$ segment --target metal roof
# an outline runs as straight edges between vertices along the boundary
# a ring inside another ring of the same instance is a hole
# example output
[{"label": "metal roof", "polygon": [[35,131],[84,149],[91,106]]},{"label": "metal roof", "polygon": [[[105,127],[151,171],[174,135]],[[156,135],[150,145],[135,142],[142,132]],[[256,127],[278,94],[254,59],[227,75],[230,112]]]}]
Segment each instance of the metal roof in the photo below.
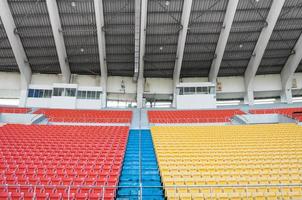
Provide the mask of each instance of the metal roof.
[{"label": "metal roof", "polygon": [[[145,62],[144,77],[161,77],[172,78],[176,59],[177,45],[181,28],[181,19],[184,0],[148,0],[146,39],[146,46],[144,58]],[[58,7],[67,54],[67,59],[72,73],[82,74],[101,75],[95,14],[94,0],[57,0]],[[181,77],[207,77],[212,63],[226,12],[228,0],[193,0],[181,71]],[[33,72],[46,73],[61,73],[54,39],[45,0],[8,0],[17,28],[17,32],[20,37]],[[228,40],[219,72],[219,76],[230,76],[243,75],[249,62],[262,29],[266,24],[266,19],[273,0],[239,0],[234,20]],[[134,0],[103,0],[105,42],[106,46],[106,61],[109,75],[116,76],[134,76],[134,37],[135,17]],[[268,44],[257,74],[263,74],[280,73],[302,31],[302,0],[286,0],[286,1]],[[0,20],[0,71],[19,71],[16,62],[3,26]],[[302,62],[296,71],[302,73]]]},{"label": "metal roof", "polygon": [[18,72],[19,70],[10,44],[3,26],[1,19],[0,20],[0,71],[13,72]]},{"label": "metal roof", "polygon": [[273,32],[261,63],[258,70],[257,74],[265,74],[269,73],[273,74],[273,73],[277,74],[281,73],[282,69],[286,62],[289,56],[293,53],[292,51],[298,39],[302,33],[302,2],[298,0],[292,0],[290,1],[286,1]]},{"label": "metal roof", "polygon": [[28,61],[31,67],[33,72],[44,73],[60,73],[59,63],[51,27],[48,13],[45,0],[36,1],[34,0],[27,0],[23,1],[19,0],[8,0],[9,5],[16,25],[17,31],[19,35],[27,56]]},{"label": "metal roof", "polygon": [[[272,0],[260,1],[256,2],[251,0],[240,0],[237,9],[231,31],[228,41],[219,72],[218,76],[229,76],[238,75],[242,76],[244,73],[259,37],[262,29],[265,25],[267,16],[272,2]],[[236,56],[228,56],[230,55],[234,55],[235,52]]]},{"label": "metal roof", "polygon": [[133,76],[134,72],[134,13],[135,15],[134,6],[134,0],[103,0],[105,26],[104,26],[106,42],[106,58],[108,71],[108,75],[112,75],[113,76],[117,75],[124,76]]},{"label": "metal roof", "polygon": [[58,7],[59,13],[61,19],[62,27],[62,31],[64,38],[67,54],[69,64],[71,72],[78,74],[83,74],[100,75],[100,69],[98,49],[98,44],[96,28],[96,24],[94,8],[94,4],[93,0],[57,0]]}]

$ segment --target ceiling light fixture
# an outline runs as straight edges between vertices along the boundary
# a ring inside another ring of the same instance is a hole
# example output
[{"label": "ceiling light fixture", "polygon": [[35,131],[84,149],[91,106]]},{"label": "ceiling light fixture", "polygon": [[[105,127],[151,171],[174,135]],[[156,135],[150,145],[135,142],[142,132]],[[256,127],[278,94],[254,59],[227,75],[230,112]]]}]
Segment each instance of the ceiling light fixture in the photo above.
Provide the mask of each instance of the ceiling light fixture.
[{"label": "ceiling light fixture", "polygon": [[76,4],[73,0],[73,2],[71,2],[71,6],[74,7],[76,6]]},{"label": "ceiling light fixture", "polygon": [[81,48],[80,51],[83,52],[84,52],[84,48]]},{"label": "ceiling light fixture", "polygon": [[243,44],[240,44],[239,47],[242,48],[243,48]]},{"label": "ceiling light fixture", "polygon": [[171,5],[170,4],[170,1],[168,0],[165,2],[166,7],[167,6]]},{"label": "ceiling light fixture", "polygon": [[163,50],[163,46],[160,46],[159,49],[161,52]]}]

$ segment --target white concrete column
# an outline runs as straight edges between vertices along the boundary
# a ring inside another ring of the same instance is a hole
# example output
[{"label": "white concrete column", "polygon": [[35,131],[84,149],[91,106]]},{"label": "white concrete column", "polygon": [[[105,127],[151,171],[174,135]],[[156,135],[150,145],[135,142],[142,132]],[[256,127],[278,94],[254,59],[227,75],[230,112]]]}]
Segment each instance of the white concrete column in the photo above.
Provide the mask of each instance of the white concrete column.
[{"label": "white concrete column", "polygon": [[267,24],[267,26],[263,28],[260,35],[254,50],[253,55],[250,60],[247,68],[245,72],[245,90],[246,88],[245,103],[253,106],[254,102],[254,79],[260,64],[266,48],[275,26],[284,4],[285,0],[273,0],[273,2],[269,12],[266,20]]},{"label": "white concrete column", "polygon": [[298,67],[302,59],[302,34],[301,34],[293,50],[294,54],[290,55],[285,65],[282,70],[281,75],[282,86],[281,99],[282,102],[291,103],[292,103],[292,82],[294,74]]},{"label": "white concrete column", "polygon": [[52,29],[55,43],[58,57],[60,65],[61,72],[63,76],[63,82],[65,83],[69,83],[70,79],[71,73],[67,57],[67,55],[62,29],[59,13],[57,4],[56,0],[46,0],[47,7],[50,19]]},{"label": "white concrete column", "polygon": [[226,12],[222,29],[220,35],[215,52],[215,57],[212,62],[210,71],[209,76],[209,81],[215,83],[216,83],[216,78],[217,78],[220,67],[229,36],[234,18],[239,0],[229,0]]},{"label": "white concrete column", "polygon": [[32,73],[29,62],[22,44],[21,40],[19,36],[16,32],[16,26],[7,0],[0,0],[0,16],[5,30],[8,38],[18,66],[22,79],[21,83],[23,88],[27,88],[28,84],[30,84],[31,81]]},{"label": "white concrete column", "polygon": [[97,31],[98,43],[99,57],[100,61],[101,79],[101,86],[103,90],[102,101],[102,107],[107,107],[107,75],[108,77],[106,58],[105,34],[103,30],[104,24],[104,19],[103,4],[103,0],[94,0],[95,11],[96,19]]},{"label": "white concrete column", "polygon": [[176,94],[177,92],[176,87],[179,82],[181,69],[182,65],[183,58],[186,40],[188,29],[189,22],[191,11],[192,4],[192,0],[184,0],[183,7],[182,15],[181,20],[182,30],[180,30],[179,35],[177,49],[177,56],[176,54],[177,60],[176,58],[173,76],[173,104],[172,102],[173,107],[176,107]]},{"label": "white concrete column", "polygon": [[137,106],[138,108],[142,108],[143,106],[143,101],[144,85],[145,81],[144,80],[144,63],[145,47],[146,37],[147,17],[147,10],[148,0],[140,0],[141,2],[140,8],[139,10],[140,14],[139,27],[139,67],[138,72],[137,91]]}]

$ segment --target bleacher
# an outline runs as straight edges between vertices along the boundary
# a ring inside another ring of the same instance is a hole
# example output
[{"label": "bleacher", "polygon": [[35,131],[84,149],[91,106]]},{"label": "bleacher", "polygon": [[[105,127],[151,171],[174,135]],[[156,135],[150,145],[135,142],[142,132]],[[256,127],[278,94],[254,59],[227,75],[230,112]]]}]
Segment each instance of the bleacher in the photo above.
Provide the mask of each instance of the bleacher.
[{"label": "bleacher", "polygon": [[287,116],[291,118],[293,118],[299,121],[302,121],[302,108],[279,108],[275,109],[254,109],[249,111],[250,113],[255,114],[279,114]]},{"label": "bleacher", "polygon": [[231,118],[236,115],[244,114],[241,110],[237,109],[231,109],[227,110],[181,110],[159,111],[148,111],[148,116],[150,124],[151,123],[221,123],[230,122]]},{"label": "bleacher", "polygon": [[131,123],[132,111],[107,110],[80,110],[58,109],[40,109],[35,112],[35,114],[43,114],[47,117],[50,122],[69,122],[80,123],[78,122],[87,123]]},{"label": "bleacher", "polygon": [[230,199],[261,199],[265,200],[272,199],[302,199],[302,127],[294,124],[280,124],[276,125],[225,126],[197,127],[152,127],[152,134],[162,179],[167,199],[221,199],[225,200]]},{"label": "bleacher", "polygon": [[25,108],[13,107],[0,107],[0,113],[27,113],[31,110],[29,108]]},{"label": "bleacher", "polygon": [[118,126],[107,127],[95,126],[59,126],[37,125],[6,125],[0,128],[0,199],[103,199],[114,199],[118,183],[127,142],[129,128]]}]

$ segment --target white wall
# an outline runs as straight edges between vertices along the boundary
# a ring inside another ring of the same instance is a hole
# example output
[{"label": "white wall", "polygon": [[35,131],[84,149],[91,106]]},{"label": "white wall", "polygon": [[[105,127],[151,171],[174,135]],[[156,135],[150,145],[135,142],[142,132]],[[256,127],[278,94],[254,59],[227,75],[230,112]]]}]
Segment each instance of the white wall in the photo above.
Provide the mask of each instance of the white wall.
[{"label": "white wall", "polygon": [[148,91],[144,93],[157,94],[168,94],[172,93],[173,89],[173,81],[172,79],[164,78],[147,78],[145,84],[145,91]]},{"label": "white wall", "polygon": [[121,83],[123,80],[125,87],[125,93],[136,93],[136,83],[134,82],[133,81],[132,77],[128,77],[110,76],[112,77],[108,77],[107,88],[107,92],[112,93],[124,93],[124,92],[121,87]]},{"label": "white wall", "polygon": [[20,94],[21,85],[20,82],[20,74],[18,73],[0,72],[0,98],[19,98]]},{"label": "white wall", "polygon": [[196,94],[192,95],[177,95],[176,98],[176,105],[177,109],[207,109],[212,108],[210,109],[216,108],[216,99],[215,99],[213,94]]},{"label": "white wall", "polygon": [[[108,99],[114,100],[135,101],[136,97],[136,83],[132,81],[132,77],[108,77],[108,86],[107,90],[108,94]],[[276,74],[277,75],[264,75],[256,76],[255,81],[255,97],[264,96],[278,96],[281,90],[281,82],[280,75]],[[219,77],[218,81],[222,83],[222,91],[217,91],[217,98],[243,98],[245,92],[244,89],[244,81],[243,77]],[[19,73],[12,73],[0,72],[0,98],[20,98],[20,77]],[[173,91],[172,87],[173,83],[171,78],[147,78],[146,80],[148,92],[145,94],[164,95],[171,95]],[[47,85],[55,83],[62,83],[62,75],[37,74],[33,74],[31,84]],[[100,76],[88,75],[74,75],[73,79],[73,83],[76,83],[80,86],[99,86],[100,80]],[[182,78],[181,82],[192,82],[207,81],[207,78]],[[298,90],[302,88],[302,73],[296,73],[295,77],[297,81]],[[125,93],[121,88],[121,82],[123,79],[125,86]]]},{"label": "white wall", "polygon": [[80,86],[91,86],[100,87],[100,76],[92,75],[73,75],[73,79],[72,83],[77,84]]},{"label": "white wall", "polygon": [[266,75],[256,76],[255,79],[254,86],[254,90],[255,92],[262,91],[281,91],[282,87],[281,82],[281,76],[278,74],[274,75]]},{"label": "white wall", "polygon": [[54,83],[60,83],[64,82],[62,80],[62,75],[46,74],[33,74],[32,77],[31,84],[36,85],[52,85]]}]

